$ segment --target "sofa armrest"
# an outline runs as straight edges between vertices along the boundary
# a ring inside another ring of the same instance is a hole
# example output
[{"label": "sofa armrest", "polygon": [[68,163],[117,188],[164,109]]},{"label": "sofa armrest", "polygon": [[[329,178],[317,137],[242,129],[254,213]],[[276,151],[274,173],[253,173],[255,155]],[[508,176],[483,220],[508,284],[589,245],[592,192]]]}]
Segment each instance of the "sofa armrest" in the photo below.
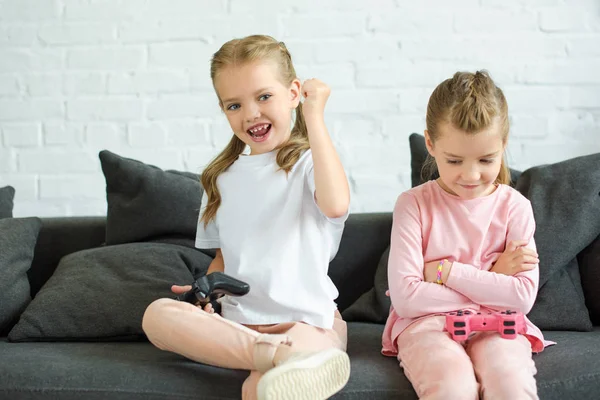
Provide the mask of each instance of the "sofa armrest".
[{"label": "sofa armrest", "polygon": [[52,275],[62,257],[81,250],[102,246],[105,240],[106,217],[57,217],[55,218],[41,218],[42,224],[35,250],[31,269],[28,273],[31,289],[32,298]]}]

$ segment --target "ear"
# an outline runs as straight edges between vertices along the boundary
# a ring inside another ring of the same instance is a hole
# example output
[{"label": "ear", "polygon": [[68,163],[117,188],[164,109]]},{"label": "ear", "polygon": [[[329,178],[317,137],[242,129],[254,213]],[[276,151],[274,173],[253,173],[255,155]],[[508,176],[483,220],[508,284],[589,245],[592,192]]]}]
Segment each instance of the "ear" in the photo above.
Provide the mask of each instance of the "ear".
[{"label": "ear", "polygon": [[424,132],[425,140],[425,144],[429,154],[430,154],[430,156],[434,157],[433,150],[434,152],[433,143],[429,134],[428,130],[425,130]]},{"label": "ear", "polygon": [[297,108],[301,98],[301,83],[299,79],[294,79],[291,83],[289,91],[290,95],[291,107],[293,109]]}]

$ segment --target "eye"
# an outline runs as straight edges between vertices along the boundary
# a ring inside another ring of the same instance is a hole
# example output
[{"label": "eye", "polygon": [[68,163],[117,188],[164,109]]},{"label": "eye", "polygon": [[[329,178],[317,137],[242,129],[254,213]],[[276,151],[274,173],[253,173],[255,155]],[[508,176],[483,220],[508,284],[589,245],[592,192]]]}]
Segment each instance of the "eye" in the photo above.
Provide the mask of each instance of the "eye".
[{"label": "eye", "polygon": [[264,94],[259,97],[259,101],[265,101],[269,99],[272,95],[270,94]]},{"label": "eye", "polygon": [[491,164],[495,161],[492,159],[483,159],[479,161],[482,163],[485,164]]},{"label": "eye", "polygon": [[226,109],[230,111],[234,111],[240,108],[240,105],[236,103],[229,105]]},{"label": "eye", "polygon": [[449,164],[455,165],[460,164],[461,161],[459,160],[452,160],[448,159],[447,162]]}]

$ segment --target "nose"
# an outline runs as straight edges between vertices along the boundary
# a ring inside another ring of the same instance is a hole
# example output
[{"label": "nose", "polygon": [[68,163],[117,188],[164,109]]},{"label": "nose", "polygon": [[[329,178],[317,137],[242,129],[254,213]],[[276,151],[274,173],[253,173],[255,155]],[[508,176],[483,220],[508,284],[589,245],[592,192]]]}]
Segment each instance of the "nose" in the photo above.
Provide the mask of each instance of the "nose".
[{"label": "nose", "polygon": [[472,182],[477,182],[480,180],[481,174],[478,168],[474,165],[470,165],[465,167],[462,172],[461,177],[464,183]]},{"label": "nose", "polygon": [[245,118],[247,122],[251,122],[259,118],[260,116],[260,109],[258,105],[254,103],[250,103],[246,108]]}]

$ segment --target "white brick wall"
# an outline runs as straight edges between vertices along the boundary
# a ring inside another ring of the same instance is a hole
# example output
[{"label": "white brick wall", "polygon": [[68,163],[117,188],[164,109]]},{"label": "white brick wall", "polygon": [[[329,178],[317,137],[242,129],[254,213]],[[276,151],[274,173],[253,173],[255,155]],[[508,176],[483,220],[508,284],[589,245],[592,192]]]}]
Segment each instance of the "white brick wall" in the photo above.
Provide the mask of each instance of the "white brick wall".
[{"label": "white brick wall", "polygon": [[228,142],[230,133],[224,117],[218,109],[209,77],[209,57],[228,39],[255,33],[271,34],[288,44],[301,78],[317,77],[329,83],[333,91],[326,110],[328,125],[353,185],[352,211],[390,211],[398,194],[410,186],[408,134],[423,131],[426,102],[435,85],[457,70],[488,69],[508,96],[512,121],[509,160],[518,169],[600,151],[600,2],[596,0],[431,0],[421,1],[397,0],[260,0],[0,0],[0,186],[11,184],[17,189],[15,212],[16,216],[103,215],[106,210],[104,182],[97,155],[103,148],[162,167],[199,171]]}]

